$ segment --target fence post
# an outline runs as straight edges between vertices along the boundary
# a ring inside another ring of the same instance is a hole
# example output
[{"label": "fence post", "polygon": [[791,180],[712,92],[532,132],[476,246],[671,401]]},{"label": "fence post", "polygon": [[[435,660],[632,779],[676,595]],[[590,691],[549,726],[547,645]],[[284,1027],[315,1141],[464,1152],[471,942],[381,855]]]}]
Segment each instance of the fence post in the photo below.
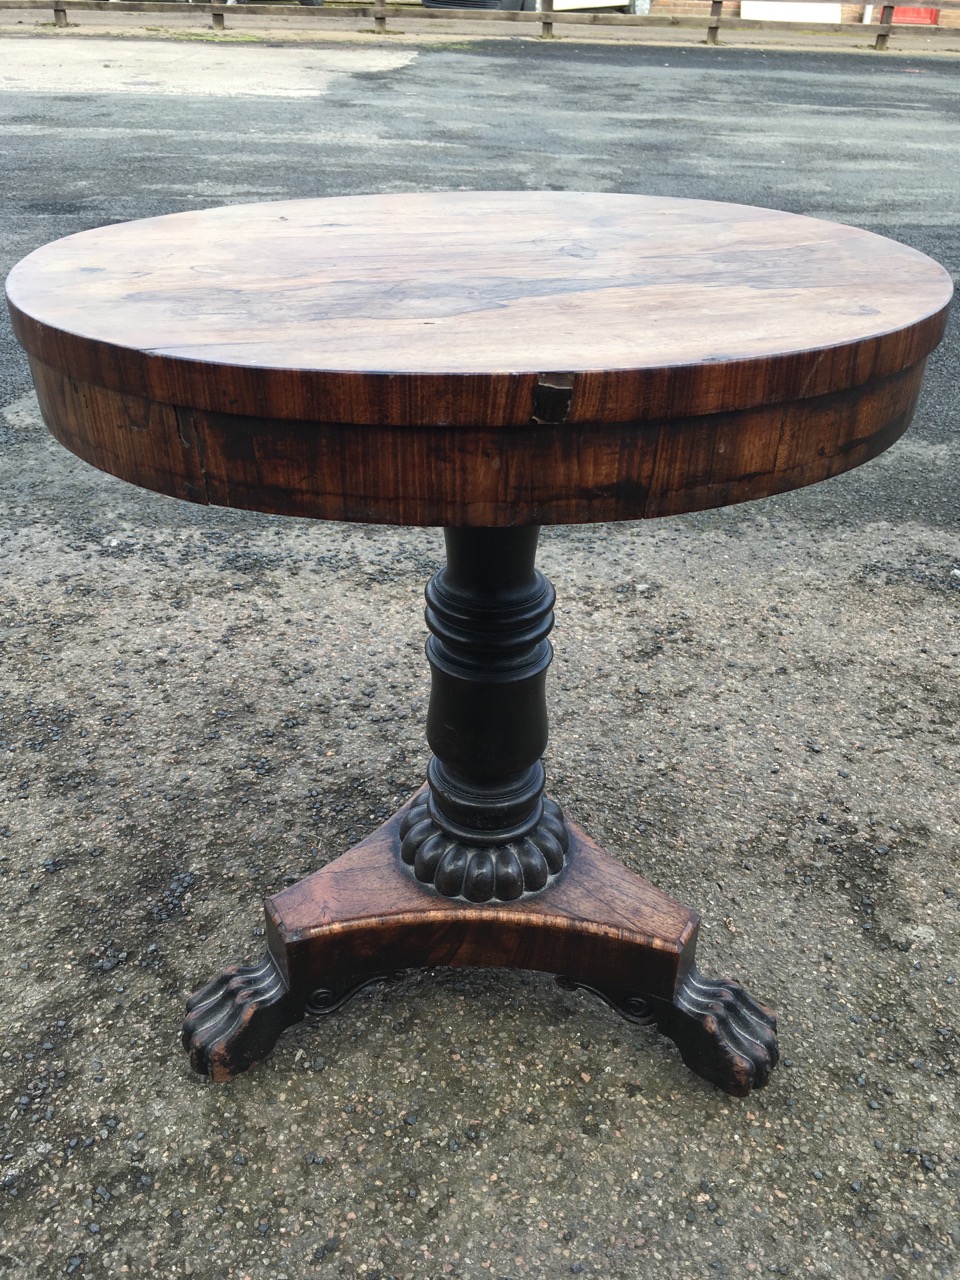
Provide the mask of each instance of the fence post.
[{"label": "fence post", "polygon": [[387,29],[386,20],[385,0],[375,0],[374,13],[374,29],[376,33],[385,33]]},{"label": "fence post", "polygon": [[712,0],[710,15],[710,19],[707,30],[707,44],[712,45],[718,45],[718,33],[722,14],[723,0]]},{"label": "fence post", "polygon": [[874,47],[877,50],[883,50],[887,48],[890,34],[890,27],[892,23],[894,6],[891,4],[884,4],[881,12],[880,27],[877,34]]},{"label": "fence post", "polygon": [[541,0],[541,39],[547,39],[553,38],[553,0]]},{"label": "fence post", "polygon": [[211,19],[213,29],[217,31],[225,31],[225,17],[222,10],[211,8]]},{"label": "fence post", "polygon": [[55,27],[64,28],[68,26],[66,7],[62,4],[54,4],[53,11]]}]

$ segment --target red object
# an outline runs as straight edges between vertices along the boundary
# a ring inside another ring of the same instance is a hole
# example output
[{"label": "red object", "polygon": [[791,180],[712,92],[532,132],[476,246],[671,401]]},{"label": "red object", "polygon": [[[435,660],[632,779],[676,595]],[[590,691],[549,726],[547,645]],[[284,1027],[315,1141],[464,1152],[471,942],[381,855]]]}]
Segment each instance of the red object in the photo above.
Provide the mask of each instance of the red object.
[{"label": "red object", "polygon": [[940,10],[935,8],[894,7],[892,20],[894,24],[938,25]]}]

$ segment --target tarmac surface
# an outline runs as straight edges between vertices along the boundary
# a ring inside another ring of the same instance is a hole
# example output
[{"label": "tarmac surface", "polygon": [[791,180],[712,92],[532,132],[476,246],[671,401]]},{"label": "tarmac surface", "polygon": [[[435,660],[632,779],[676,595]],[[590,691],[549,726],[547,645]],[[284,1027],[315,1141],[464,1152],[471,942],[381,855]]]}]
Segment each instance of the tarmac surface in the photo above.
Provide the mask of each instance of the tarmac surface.
[{"label": "tarmac surface", "polygon": [[[892,1280],[960,1273],[958,1066],[960,947],[960,555],[957,325],[933,357],[913,430],[889,453],[851,475],[781,498],[664,522],[545,530],[540,561],[559,591],[547,767],[551,793],[607,849],[703,914],[699,961],[706,973],[736,977],[780,1012],[782,1062],[765,1091],[736,1102],[687,1072],[669,1042],[541,975],[468,971],[415,975],[364,994],[332,1017],[293,1029],[264,1064],[225,1086],[195,1078],[177,1040],[186,995],[227,963],[262,951],[261,898],[346,849],[419,785],[425,771],[422,587],[441,557],[438,531],[318,524],[177,504],[96,473],[44,434],[24,356],[0,320],[0,973],[0,1275],[292,1280],[302,1277],[803,1277]],[[360,192],[451,188],[567,188],[649,192],[768,205],[863,225],[960,267],[960,60],[926,57],[486,40],[400,47],[391,40],[290,46],[72,38],[0,39],[0,259],[4,270],[40,243],[102,223],[227,202]]]}]

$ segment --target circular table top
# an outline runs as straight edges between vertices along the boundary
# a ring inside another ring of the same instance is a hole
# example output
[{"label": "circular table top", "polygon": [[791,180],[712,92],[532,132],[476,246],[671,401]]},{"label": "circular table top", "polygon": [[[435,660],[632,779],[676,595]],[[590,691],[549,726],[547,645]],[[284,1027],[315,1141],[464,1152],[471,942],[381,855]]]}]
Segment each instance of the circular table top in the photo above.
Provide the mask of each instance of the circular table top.
[{"label": "circular table top", "polygon": [[[728,408],[742,408],[762,400],[774,370],[799,362],[824,392],[849,381],[848,361],[835,358],[873,341],[873,364],[897,366],[899,349],[918,325],[931,341],[952,289],[948,273],[920,253],[862,230],[765,209],[667,198],[567,193],[457,193],[327,199],[231,206],[104,227],[72,236],[38,250],[13,269],[6,288],[26,345],[47,350],[54,333],[69,368],[98,368],[125,389],[137,390],[151,365],[207,408],[263,411],[264,405],[237,404],[229,388],[231,371],[281,371],[308,384],[317,372],[331,388],[338,374],[361,374],[376,382],[485,377],[492,392],[518,375],[562,371],[596,387],[580,387],[571,421],[636,418],[638,404],[618,404],[617,382],[638,386],[666,370],[684,369],[687,391],[667,412],[714,412],[717,394]],[[382,406],[375,420],[402,423],[448,417],[444,403],[413,404],[381,384]],[[750,377],[718,394],[717,366],[749,366]],[[339,395],[339,421],[363,421]],[[286,417],[287,405],[278,402],[267,411]]]},{"label": "circular table top", "polygon": [[6,287],[16,334],[41,370],[56,371],[88,386],[196,412],[350,427],[490,430],[603,424],[632,426],[730,414],[861,391],[918,366],[942,336],[952,286],[947,272],[920,252],[859,229],[761,208],[644,196],[547,192],[491,193],[460,192],[350,197],[245,205],[176,214],[83,232],[39,249],[13,268]]}]

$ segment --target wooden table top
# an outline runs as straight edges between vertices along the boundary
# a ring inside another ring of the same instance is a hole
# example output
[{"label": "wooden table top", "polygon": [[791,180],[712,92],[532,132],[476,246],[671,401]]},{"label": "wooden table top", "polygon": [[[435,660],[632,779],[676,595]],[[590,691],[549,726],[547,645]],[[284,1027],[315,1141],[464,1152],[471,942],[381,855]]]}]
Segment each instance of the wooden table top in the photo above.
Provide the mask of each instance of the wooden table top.
[{"label": "wooden table top", "polygon": [[[623,518],[733,501],[817,480],[871,456],[907,427],[925,358],[942,336],[952,285],[944,269],[913,249],[851,227],[758,208],[644,196],[459,192],[355,197],[232,206],[98,228],[40,248],[15,267],[6,284],[15,333],[30,354],[47,422],[69,447],[105,469],[181,497],[336,518],[463,524]],[[747,493],[726,464],[710,479],[718,432],[733,421],[768,447],[742,456],[744,470],[763,473]],[[270,449],[285,459],[223,462],[222,485],[208,471],[211,453],[236,451],[242,422],[269,423]],[[768,450],[799,402],[823,421],[812,459]],[[158,425],[173,413],[179,434],[200,432],[205,457],[183,460]],[[484,482],[438,455],[452,448],[499,475]],[[315,469],[322,436],[326,473],[319,488],[290,470]],[[663,445],[693,419],[683,456],[668,458]],[[105,426],[109,395],[127,400],[114,431]],[[386,449],[394,475],[370,473],[372,452]],[[139,443],[121,438],[123,414],[141,421]],[[824,397],[833,399],[832,427],[823,418]],[[855,443],[879,432],[883,438],[859,450]],[[340,472],[331,471],[335,436]]]}]

